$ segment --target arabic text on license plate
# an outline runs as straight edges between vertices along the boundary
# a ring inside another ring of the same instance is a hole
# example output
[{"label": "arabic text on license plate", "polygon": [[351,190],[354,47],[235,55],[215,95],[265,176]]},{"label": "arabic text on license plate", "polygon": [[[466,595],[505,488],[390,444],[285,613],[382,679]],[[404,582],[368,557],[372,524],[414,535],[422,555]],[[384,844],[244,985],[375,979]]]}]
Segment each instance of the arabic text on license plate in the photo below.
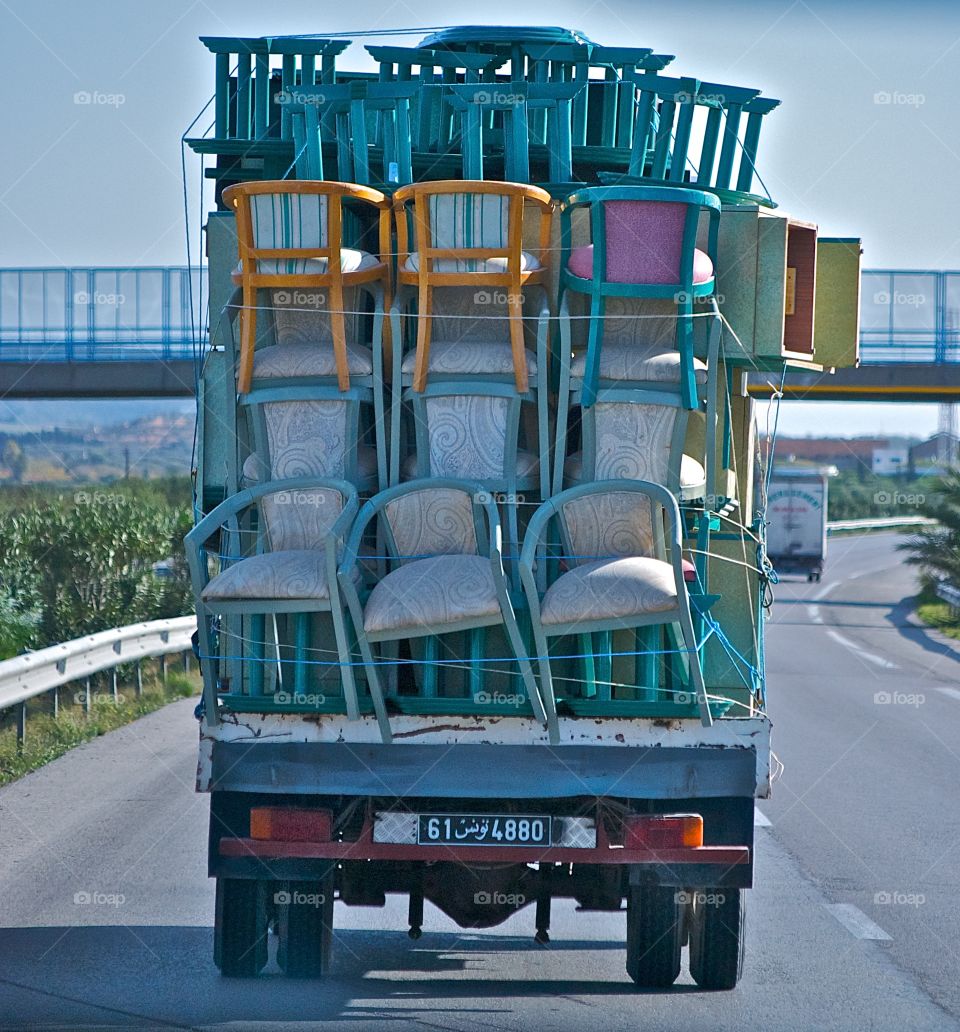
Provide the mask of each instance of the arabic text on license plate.
[{"label": "arabic text on license plate", "polygon": [[446,814],[420,814],[418,818],[418,845],[461,845],[465,844],[494,846],[551,845],[552,818],[545,816],[517,815],[468,815]]}]

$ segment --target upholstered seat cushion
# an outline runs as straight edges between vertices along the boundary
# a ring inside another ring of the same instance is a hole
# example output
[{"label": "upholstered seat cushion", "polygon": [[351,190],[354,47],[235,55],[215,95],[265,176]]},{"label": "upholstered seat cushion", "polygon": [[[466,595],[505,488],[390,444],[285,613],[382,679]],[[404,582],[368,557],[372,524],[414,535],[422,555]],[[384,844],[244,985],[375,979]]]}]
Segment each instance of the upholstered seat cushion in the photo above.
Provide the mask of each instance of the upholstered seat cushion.
[{"label": "upholstered seat cushion", "polygon": [[[265,479],[269,479],[269,471],[266,467],[266,464],[257,453],[251,453],[244,461],[241,472],[242,480],[247,484],[257,483]],[[376,477],[378,471],[376,450],[372,447],[366,446],[360,446],[357,450],[357,473],[360,478],[364,479]]]},{"label": "upholstered seat cushion", "polygon": [[[441,374],[494,375],[512,376],[514,372],[512,348],[509,341],[432,341],[430,347],[428,371]],[[403,373],[412,374],[415,368],[416,350],[411,350],[404,357],[401,368]],[[526,356],[528,375],[533,377],[537,372],[537,361],[535,355],[528,350]]]},{"label": "upholstered seat cushion", "polygon": [[673,570],[668,563],[653,558],[627,557],[615,559],[602,559],[579,566],[563,574],[548,589],[541,604],[541,620],[544,626],[560,624],[645,616],[674,609],[678,603]]},{"label": "upholstered seat cushion", "polygon": [[[254,354],[254,379],[336,376],[337,372],[335,356],[331,343],[315,344],[300,342],[274,345],[257,349]],[[373,374],[373,360],[370,348],[349,342],[346,347],[349,372],[354,375],[368,376]]]},{"label": "upholstered seat cushion", "polygon": [[[571,249],[567,267],[568,271],[579,278],[593,279],[593,257],[594,245],[590,244]],[[664,278],[660,275],[650,272],[642,266],[632,268],[627,263],[622,272],[612,274],[608,273],[609,281],[642,284],[653,284],[676,281],[673,277]],[[693,264],[693,284],[701,284],[709,282],[714,276],[714,266],[708,254],[700,249],[695,249]]]},{"label": "upholstered seat cushion", "polygon": [[[663,352],[639,347],[633,344],[609,341],[603,344],[600,353],[599,377],[603,380],[624,380],[657,383],[680,383],[681,359],[678,351],[672,350]],[[571,364],[571,376],[582,378],[586,368],[586,351],[582,351],[573,357]],[[706,363],[694,357],[694,374],[698,384],[706,384],[708,369]]]},{"label": "upholstered seat cushion", "polygon": [[[508,259],[504,256],[482,259],[461,258],[457,259],[433,259],[430,271],[441,273],[495,273],[502,274],[508,272]],[[524,251],[521,254],[521,272],[528,272],[540,270],[542,266],[539,260],[531,253]],[[412,252],[402,266],[405,272],[418,272],[420,268],[420,256],[418,252]]]},{"label": "upholstered seat cushion", "polygon": [[321,549],[281,551],[256,555],[238,561],[210,580],[200,595],[204,602],[251,600],[322,600],[330,598],[326,574],[326,555]]},{"label": "upholstered seat cushion", "polygon": [[[527,478],[537,476],[539,472],[539,457],[534,453],[518,449],[516,456],[516,474],[518,481]],[[401,476],[404,481],[414,479],[418,476],[417,469],[417,457],[414,453],[404,458],[401,464]]]},{"label": "upholstered seat cushion", "polygon": [[[685,496],[690,492],[704,489],[706,477],[704,466],[691,456],[684,454],[681,459],[680,476],[681,494]],[[582,453],[578,452],[569,456],[564,463],[564,477],[566,481],[573,484],[581,482],[583,475]]]},{"label": "upholstered seat cushion", "polygon": [[[262,259],[257,262],[257,274],[262,275],[325,275],[328,270],[328,259],[324,257],[312,258]],[[342,248],[340,252],[341,272],[350,273],[372,269],[382,264],[377,256],[364,251],[350,248]],[[242,262],[234,270],[233,277],[236,281],[242,274]]]},{"label": "upholstered seat cushion", "polygon": [[375,586],[368,600],[364,614],[364,629],[368,633],[419,628],[441,629],[445,626],[460,621],[499,617],[500,610],[490,561],[485,556],[455,554],[434,556],[412,561],[394,570]]}]

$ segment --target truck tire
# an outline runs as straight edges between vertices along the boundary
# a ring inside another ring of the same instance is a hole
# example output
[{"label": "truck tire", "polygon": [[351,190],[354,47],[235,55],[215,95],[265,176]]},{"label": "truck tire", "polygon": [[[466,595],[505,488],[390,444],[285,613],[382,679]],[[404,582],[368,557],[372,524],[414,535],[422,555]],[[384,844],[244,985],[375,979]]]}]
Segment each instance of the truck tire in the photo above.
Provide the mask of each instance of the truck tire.
[{"label": "truck tire", "polygon": [[334,885],[332,877],[317,881],[287,883],[278,895],[278,964],[287,976],[293,978],[320,978],[328,973],[332,956]]},{"label": "truck tire", "polygon": [[690,931],[690,972],[695,982],[705,990],[731,990],[736,987],[742,973],[745,950],[745,898],[743,889],[704,890],[696,894]]},{"label": "truck tire", "polygon": [[214,941],[214,961],[224,977],[246,978],[255,977],[267,963],[267,932],[266,883],[254,880],[217,877]]},{"label": "truck tire", "polygon": [[628,897],[627,914],[627,947],[626,970],[632,980],[641,988],[664,988],[673,984],[680,971],[683,940],[683,906],[674,887],[656,886],[632,886]]}]

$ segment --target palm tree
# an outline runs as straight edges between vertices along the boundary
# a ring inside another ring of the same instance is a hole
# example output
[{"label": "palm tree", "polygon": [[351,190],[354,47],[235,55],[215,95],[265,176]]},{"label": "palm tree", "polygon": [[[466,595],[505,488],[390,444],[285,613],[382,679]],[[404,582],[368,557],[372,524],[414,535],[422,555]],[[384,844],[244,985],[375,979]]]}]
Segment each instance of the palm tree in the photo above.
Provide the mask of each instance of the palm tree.
[{"label": "palm tree", "polygon": [[960,472],[952,472],[935,482],[933,492],[927,495],[920,507],[923,514],[934,519],[936,523],[921,527],[909,539],[898,546],[900,550],[907,552],[906,562],[920,567],[927,580],[945,580],[960,587]]}]

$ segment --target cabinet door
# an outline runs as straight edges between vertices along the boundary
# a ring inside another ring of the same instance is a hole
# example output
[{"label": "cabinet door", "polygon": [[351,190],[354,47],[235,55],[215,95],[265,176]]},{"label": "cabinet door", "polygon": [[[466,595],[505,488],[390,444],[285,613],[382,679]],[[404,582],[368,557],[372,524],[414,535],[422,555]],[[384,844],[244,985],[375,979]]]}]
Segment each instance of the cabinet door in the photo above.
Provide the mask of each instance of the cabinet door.
[{"label": "cabinet door", "polygon": [[844,368],[856,367],[859,362],[860,296],[861,268],[861,240],[854,238],[821,238],[817,244],[817,266],[814,334],[814,361],[825,367]]}]

